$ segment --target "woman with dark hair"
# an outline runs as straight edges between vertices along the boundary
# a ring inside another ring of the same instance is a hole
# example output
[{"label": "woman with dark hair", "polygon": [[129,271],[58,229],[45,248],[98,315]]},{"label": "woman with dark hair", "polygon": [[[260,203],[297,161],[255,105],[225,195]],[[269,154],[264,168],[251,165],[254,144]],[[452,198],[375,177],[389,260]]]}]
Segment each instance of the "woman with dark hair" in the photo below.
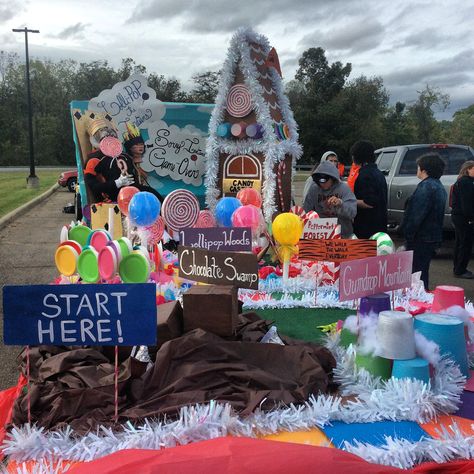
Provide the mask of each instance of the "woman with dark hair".
[{"label": "woman with dark hair", "polygon": [[473,273],[467,269],[472,250],[474,235],[474,161],[466,161],[462,166],[457,180],[452,188],[452,200],[451,204],[452,210],[452,220],[455,230],[454,265],[453,272],[455,277],[469,279],[474,278]]},{"label": "woman with dark hair", "polygon": [[370,141],[362,140],[355,143],[351,148],[351,152],[353,163],[360,166],[359,172],[354,184],[354,193],[357,199],[357,214],[354,220],[354,232],[358,238],[365,239],[370,238],[374,233],[387,231],[387,195],[388,193],[386,179],[375,163],[374,145]]},{"label": "woman with dark hair", "polygon": [[436,249],[441,244],[444,215],[447,194],[440,180],[444,170],[445,164],[437,153],[428,153],[417,159],[417,177],[421,180],[408,202],[401,227],[405,237],[407,250],[413,250],[413,272],[421,271],[421,275],[426,291],[429,287],[429,266]]}]

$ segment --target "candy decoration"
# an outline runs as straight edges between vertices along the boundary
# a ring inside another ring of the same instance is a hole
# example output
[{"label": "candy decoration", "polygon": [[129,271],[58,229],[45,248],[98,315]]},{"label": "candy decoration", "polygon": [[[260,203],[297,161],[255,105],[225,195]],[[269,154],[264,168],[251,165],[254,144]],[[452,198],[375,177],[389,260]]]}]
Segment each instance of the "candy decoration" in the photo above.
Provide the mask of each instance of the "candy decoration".
[{"label": "candy decoration", "polygon": [[94,230],[89,236],[87,241],[87,245],[92,247],[98,252],[104,247],[106,246],[108,242],[112,240],[110,235],[107,231],[103,230]]},{"label": "candy decoration", "polygon": [[151,225],[144,228],[143,230],[147,235],[147,243],[150,245],[156,245],[162,238],[164,233],[165,227],[163,219],[161,216],[158,216],[157,220]]},{"label": "candy decoration", "polygon": [[303,208],[299,206],[292,206],[289,212],[290,212],[299,216],[300,218],[304,219],[304,218],[306,214]]},{"label": "candy decoration", "polygon": [[197,221],[195,225],[195,227],[200,228],[207,228],[214,227],[217,225],[214,217],[211,211],[207,209],[206,210],[202,210],[199,212],[199,216]]},{"label": "candy decoration", "polygon": [[303,220],[304,220],[304,222],[308,221],[312,219],[315,219],[319,218],[319,214],[315,211],[308,211],[308,213],[306,213]]},{"label": "candy decoration", "polygon": [[254,123],[247,126],[246,130],[246,134],[249,138],[258,139],[262,138],[264,133],[264,130],[262,125],[258,123]]},{"label": "candy decoration", "polygon": [[232,215],[232,223],[234,227],[250,227],[254,236],[257,232],[260,226],[260,222],[261,210],[257,207],[251,204],[248,204],[237,208]]},{"label": "candy decoration", "polygon": [[232,216],[235,210],[241,206],[241,202],[237,198],[231,197],[222,197],[218,202],[215,209],[215,217],[218,225],[222,227],[232,227]]},{"label": "candy decoration", "polygon": [[95,283],[99,281],[100,277],[98,265],[98,252],[94,248],[90,247],[82,251],[79,257],[77,265],[78,272],[82,279],[84,281],[88,283]]},{"label": "candy decoration", "polygon": [[236,123],[231,126],[231,134],[236,138],[242,139],[246,137],[246,133],[247,123],[242,121],[243,122]]},{"label": "candy decoration", "polygon": [[284,124],[283,127],[283,134],[285,138],[286,139],[290,139],[290,130],[287,124]]},{"label": "candy decoration", "polygon": [[117,138],[108,136],[102,139],[100,143],[99,147],[102,153],[107,156],[114,158],[119,156],[122,152],[122,143]]},{"label": "candy decoration", "polygon": [[228,122],[226,122],[219,125],[216,132],[219,137],[224,138],[230,138],[231,136],[231,124]]},{"label": "candy decoration", "polygon": [[79,255],[75,248],[69,245],[61,245],[56,249],[55,256],[55,263],[59,273],[65,276],[72,276],[76,271],[77,267],[77,263]]},{"label": "candy decoration", "polygon": [[245,206],[246,205],[251,204],[258,208],[261,208],[262,202],[262,198],[260,193],[256,189],[247,187],[248,188],[243,188],[238,192],[236,196],[239,201]]},{"label": "candy decoration", "polygon": [[383,232],[377,232],[369,238],[372,240],[376,240],[377,244],[377,255],[385,255],[392,254],[395,248],[392,240],[388,234]]},{"label": "candy decoration", "polygon": [[166,224],[171,230],[178,231],[184,228],[193,227],[197,222],[199,215],[199,202],[193,193],[184,189],[177,189],[168,194],[164,200],[162,207],[162,216]]},{"label": "candy decoration", "polygon": [[155,222],[160,212],[161,204],[157,197],[153,194],[147,191],[143,191],[135,194],[132,198],[129,205],[129,217],[132,223],[138,226],[148,226]]},{"label": "candy decoration", "polygon": [[73,240],[80,244],[81,246],[85,246],[92,231],[89,227],[82,225],[77,225],[75,226],[70,228],[69,231],[69,240]]},{"label": "candy decoration", "polygon": [[341,227],[338,223],[338,225],[336,225],[334,229],[329,236],[329,239],[341,239]]},{"label": "candy decoration", "polygon": [[127,256],[120,262],[119,269],[119,275],[124,283],[147,283],[150,273],[150,267],[149,260],[141,253],[132,253]]},{"label": "candy decoration", "polygon": [[111,246],[107,245],[106,247],[102,248],[98,255],[98,265],[99,273],[102,279],[106,280],[110,280],[116,275],[118,268],[118,260],[116,254],[114,250]]},{"label": "candy decoration", "polygon": [[247,87],[243,84],[236,84],[230,88],[227,97],[226,108],[228,112],[231,116],[239,118],[247,116],[251,112],[253,108],[251,96],[250,92]]},{"label": "candy decoration", "polygon": [[277,182],[279,198],[280,198],[281,211],[284,211],[284,198],[283,193],[282,178],[284,173],[286,169],[286,166],[284,161],[280,161],[278,168]]},{"label": "candy decoration", "polygon": [[117,201],[118,206],[120,210],[125,216],[129,216],[129,206],[130,202],[134,195],[141,191],[139,189],[133,186],[128,186],[121,188],[118,194]]}]

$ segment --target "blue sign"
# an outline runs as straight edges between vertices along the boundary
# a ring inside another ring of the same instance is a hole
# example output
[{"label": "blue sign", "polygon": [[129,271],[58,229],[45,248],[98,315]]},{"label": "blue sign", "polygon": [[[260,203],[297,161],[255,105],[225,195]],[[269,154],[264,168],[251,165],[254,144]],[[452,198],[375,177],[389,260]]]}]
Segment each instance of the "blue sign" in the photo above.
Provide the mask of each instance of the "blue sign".
[{"label": "blue sign", "polygon": [[89,345],[93,346],[136,345],[156,345],[157,312],[156,305],[155,284],[129,284],[103,285],[46,285],[24,286],[5,286],[3,290],[4,336],[4,345]]}]

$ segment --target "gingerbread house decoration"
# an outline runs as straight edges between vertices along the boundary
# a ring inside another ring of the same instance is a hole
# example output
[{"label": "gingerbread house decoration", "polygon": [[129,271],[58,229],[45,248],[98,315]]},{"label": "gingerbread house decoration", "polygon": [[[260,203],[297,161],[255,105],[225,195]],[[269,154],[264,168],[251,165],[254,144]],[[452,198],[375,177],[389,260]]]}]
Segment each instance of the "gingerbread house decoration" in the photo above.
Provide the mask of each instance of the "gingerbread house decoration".
[{"label": "gingerbread house decoration", "polygon": [[235,196],[242,187],[253,187],[261,192],[263,200],[263,209],[266,220],[271,220],[274,213],[289,211],[292,200],[292,176],[294,172],[296,160],[302,155],[302,149],[298,142],[297,126],[284,91],[277,53],[270,45],[266,37],[257,34],[249,29],[240,29],[232,38],[227,57],[223,68],[215,107],[212,114],[209,126],[209,135],[206,151],[206,198],[208,206],[213,210],[218,199],[224,196]]}]

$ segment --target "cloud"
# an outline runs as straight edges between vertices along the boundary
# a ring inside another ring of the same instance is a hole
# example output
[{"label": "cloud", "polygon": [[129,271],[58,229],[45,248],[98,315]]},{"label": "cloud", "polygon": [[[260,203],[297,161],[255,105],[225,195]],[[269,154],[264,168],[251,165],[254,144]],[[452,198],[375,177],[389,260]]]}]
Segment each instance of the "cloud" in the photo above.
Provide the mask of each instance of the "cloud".
[{"label": "cloud", "polygon": [[67,27],[55,35],[51,35],[51,37],[62,39],[64,40],[69,39],[79,38],[83,38],[83,33],[89,25],[80,22],[73,25]]},{"label": "cloud", "polygon": [[347,26],[336,29],[330,30],[324,33],[317,31],[303,37],[299,43],[307,47],[311,45],[321,46],[326,49],[334,51],[346,51],[352,54],[355,54],[374,49],[376,49],[383,40],[384,28],[379,21],[372,19],[360,19],[351,23]]},{"label": "cloud", "polygon": [[0,23],[5,23],[13,18],[24,9],[24,4],[18,1],[14,0],[6,1],[0,0]]},{"label": "cloud", "polygon": [[[133,23],[145,21],[179,19],[187,29],[200,32],[231,32],[242,26],[257,26],[271,19],[280,18],[287,23],[293,19],[314,20],[321,17],[321,9],[325,10],[329,9],[324,0],[300,0],[297,5],[285,0],[241,0],[238,5],[228,2],[217,2],[213,0],[204,0],[191,2],[184,0],[143,0],[136,8],[127,22]],[[331,10],[333,10],[336,4],[343,4],[343,0],[336,0],[331,3]]]}]

